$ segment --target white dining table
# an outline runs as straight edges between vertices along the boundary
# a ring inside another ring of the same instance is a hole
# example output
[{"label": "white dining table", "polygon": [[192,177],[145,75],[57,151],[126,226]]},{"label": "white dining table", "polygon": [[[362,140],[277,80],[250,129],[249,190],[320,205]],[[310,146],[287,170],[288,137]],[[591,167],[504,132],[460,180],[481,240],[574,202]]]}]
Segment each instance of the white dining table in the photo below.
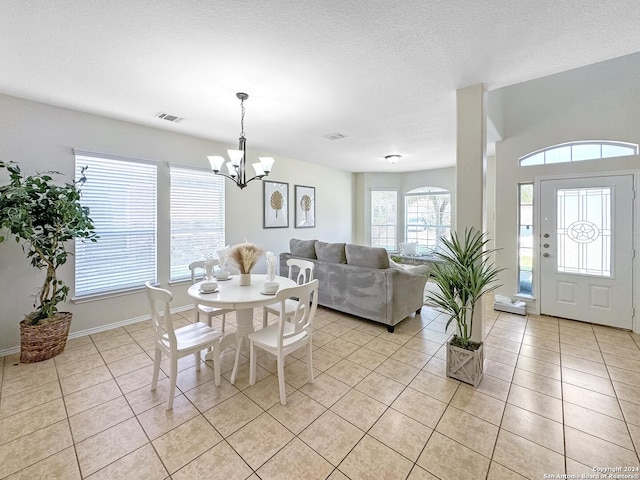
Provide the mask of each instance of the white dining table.
[{"label": "white dining table", "polygon": [[[247,286],[239,286],[240,275],[232,275],[226,281],[217,280],[218,288],[214,293],[205,293],[201,291],[199,282],[189,286],[188,295],[194,299],[197,303],[209,306],[235,310],[237,327],[235,333],[227,334],[221,339],[220,352],[229,346],[235,344],[236,348],[235,362],[230,381],[233,385],[235,382],[240,354],[244,341],[249,333],[254,332],[253,313],[254,308],[273,304],[275,300],[275,294],[268,295],[263,293],[264,284],[267,279],[266,274],[252,274],[251,284]],[[285,277],[276,276],[275,281],[279,282],[279,289],[296,286],[296,281]],[[211,352],[205,358],[210,359]]]}]

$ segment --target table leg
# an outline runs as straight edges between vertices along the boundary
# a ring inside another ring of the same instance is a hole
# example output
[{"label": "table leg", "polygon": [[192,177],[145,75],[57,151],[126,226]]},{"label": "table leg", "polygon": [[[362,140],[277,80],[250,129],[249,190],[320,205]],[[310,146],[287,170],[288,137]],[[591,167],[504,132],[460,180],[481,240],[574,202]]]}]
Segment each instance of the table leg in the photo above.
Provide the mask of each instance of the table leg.
[{"label": "table leg", "polygon": [[237,376],[237,370],[243,343],[243,342],[245,338],[246,337],[238,335],[238,338],[236,347],[235,360],[234,365],[230,379],[230,384],[235,384],[236,374]]},{"label": "table leg", "polygon": [[[227,334],[221,339],[220,350],[221,352],[229,346],[235,344],[236,348],[236,353],[234,366],[230,380],[230,383],[234,384],[235,382],[240,355],[243,343],[248,334],[254,331],[253,324],[253,308],[248,309],[240,309],[236,310],[236,315],[237,331],[233,334]],[[211,359],[212,355],[210,351],[205,357],[205,359]]]}]

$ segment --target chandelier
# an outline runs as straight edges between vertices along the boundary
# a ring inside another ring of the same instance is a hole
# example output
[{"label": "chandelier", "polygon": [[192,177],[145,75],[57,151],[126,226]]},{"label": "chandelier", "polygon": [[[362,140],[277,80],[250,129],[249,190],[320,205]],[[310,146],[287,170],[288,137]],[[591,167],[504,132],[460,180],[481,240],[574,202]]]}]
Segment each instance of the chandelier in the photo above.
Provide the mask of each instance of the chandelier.
[{"label": "chandelier", "polygon": [[235,95],[241,102],[241,131],[239,139],[239,146],[237,150],[229,149],[228,151],[229,161],[226,165],[228,173],[224,173],[221,169],[227,160],[222,156],[208,156],[211,168],[215,174],[224,176],[230,179],[242,190],[247,184],[253,180],[262,178],[268,175],[274,162],[273,157],[258,157],[259,163],[252,163],[255,175],[247,180],[246,163],[246,141],[244,129],[244,120],[245,114],[244,101],[248,99],[248,94],[239,92]]}]

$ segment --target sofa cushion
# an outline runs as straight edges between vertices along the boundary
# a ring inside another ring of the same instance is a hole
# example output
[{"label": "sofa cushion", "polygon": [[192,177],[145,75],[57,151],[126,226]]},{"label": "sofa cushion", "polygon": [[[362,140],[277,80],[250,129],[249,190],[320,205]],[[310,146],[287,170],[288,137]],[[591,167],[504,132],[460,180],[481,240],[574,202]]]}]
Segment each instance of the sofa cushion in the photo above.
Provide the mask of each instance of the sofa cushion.
[{"label": "sofa cushion", "polygon": [[292,255],[305,258],[313,259],[317,259],[315,247],[316,240],[307,240],[293,239],[293,237],[290,241],[290,250]]},{"label": "sofa cushion", "polygon": [[345,251],[345,243],[328,243],[319,241],[315,241],[315,248],[317,259],[330,262],[337,263],[347,263]]},{"label": "sofa cushion", "polygon": [[389,258],[387,250],[383,248],[366,246],[360,245],[348,244],[345,249],[347,262],[349,265],[353,265],[365,267],[383,269],[390,268]]}]

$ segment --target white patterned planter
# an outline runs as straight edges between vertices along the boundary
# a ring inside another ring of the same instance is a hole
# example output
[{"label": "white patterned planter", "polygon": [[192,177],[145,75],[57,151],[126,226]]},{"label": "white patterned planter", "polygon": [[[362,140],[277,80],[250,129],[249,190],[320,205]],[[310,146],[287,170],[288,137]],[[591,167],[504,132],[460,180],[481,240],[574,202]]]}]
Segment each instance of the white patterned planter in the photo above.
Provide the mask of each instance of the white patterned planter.
[{"label": "white patterned planter", "polygon": [[446,357],[447,365],[447,376],[472,385],[477,388],[483,376],[483,364],[484,360],[483,351],[483,344],[476,350],[468,350],[452,345],[449,340],[447,343],[447,353]]}]

